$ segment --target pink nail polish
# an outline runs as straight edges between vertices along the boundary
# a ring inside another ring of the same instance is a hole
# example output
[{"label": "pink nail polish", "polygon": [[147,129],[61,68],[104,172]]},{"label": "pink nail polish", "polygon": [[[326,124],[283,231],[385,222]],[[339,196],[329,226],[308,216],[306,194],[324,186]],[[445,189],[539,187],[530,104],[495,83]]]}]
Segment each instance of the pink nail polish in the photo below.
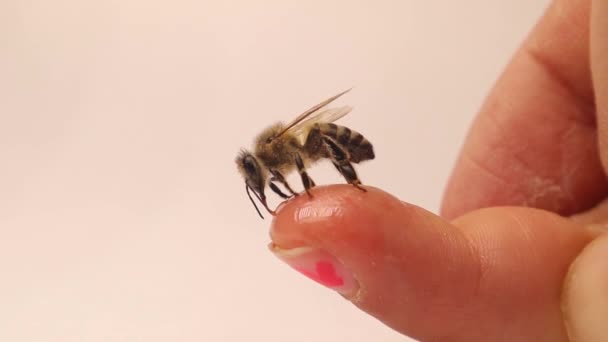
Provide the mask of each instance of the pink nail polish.
[{"label": "pink nail polish", "polygon": [[350,272],[346,269],[344,265],[333,256],[328,253],[321,250],[309,247],[301,247],[290,249],[283,249],[271,243],[270,249],[277,257],[302,274],[319,283],[344,295],[352,295],[358,290],[359,285]]}]

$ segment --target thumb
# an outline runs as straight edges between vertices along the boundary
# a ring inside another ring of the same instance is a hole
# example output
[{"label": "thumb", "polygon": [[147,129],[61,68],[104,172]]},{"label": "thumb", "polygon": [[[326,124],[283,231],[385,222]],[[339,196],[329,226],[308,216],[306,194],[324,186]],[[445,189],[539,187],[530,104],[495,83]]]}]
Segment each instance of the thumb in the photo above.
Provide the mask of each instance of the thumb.
[{"label": "thumb", "polygon": [[[608,330],[606,326],[608,314],[608,235],[603,235],[591,243],[581,254],[572,266],[564,292],[564,313],[567,319],[569,333],[573,341],[582,342],[608,341]],[[604,169],[608,171],[608,106],[608,2],[604,0],[593,0],[591,11],[591,64],[597,107],[598,127],[601,155]]]},{"label": "thumb", "polygon": [[[608,319],[608,235],[604,234],[588,245],[573,264],[566,285],[564,295],[564,312],[569,329],[570,335],[573,341],[582,342],[608,341],[608,330],[606,326]],[[591,12],[591,63],[597,107],[598,127],[601,155],[604,169],[608,171],[608,116],[608,2],[604,0],[593,0]]]},{"label": "thumb", "polygon": [[279,209],[271,230],[271,250],[281,259],[300,272],[339,293],[358,307],[398,331],[420,340],[465,341],[567,341],[560,307],[561,288],[569,265],[591,237],[568,220],[540,210],[512,208],[480,210],[452,223],[420,208],[403,202],[380,190],[368,187],[365,193],[347,184],[313,188],[313,198],[303,195],[292,200]]}]

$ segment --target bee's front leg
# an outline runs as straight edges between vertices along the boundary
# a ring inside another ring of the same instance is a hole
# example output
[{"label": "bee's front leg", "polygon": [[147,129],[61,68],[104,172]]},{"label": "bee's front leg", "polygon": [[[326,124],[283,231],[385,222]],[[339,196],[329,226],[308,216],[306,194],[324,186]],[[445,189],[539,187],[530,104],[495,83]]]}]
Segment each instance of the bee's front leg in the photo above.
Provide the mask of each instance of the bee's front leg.
[{"label": "bee's front leg", "polygon": [[272,190],[280,196],[284,198],[288,198],[291,197],[286,195],[280,191],[277,186],[272,183],[273,181],[277,181],[281,183],[292,195],[293,196],[297,196],[298,194],[294,191],[292,189],[289,185],[285,179],[285,178],[279,171],[275,170],[270,170],[271,174],[273,175],[270,180],[271,184],[270,186]]},{"label": "bee's front leg", "polygon": [[291,197],[282,192],[276,184],[272,182],[272,178],[271,181],[269,183],[270,188],[278,195],[282,198],[285,199],[287,199]]}]

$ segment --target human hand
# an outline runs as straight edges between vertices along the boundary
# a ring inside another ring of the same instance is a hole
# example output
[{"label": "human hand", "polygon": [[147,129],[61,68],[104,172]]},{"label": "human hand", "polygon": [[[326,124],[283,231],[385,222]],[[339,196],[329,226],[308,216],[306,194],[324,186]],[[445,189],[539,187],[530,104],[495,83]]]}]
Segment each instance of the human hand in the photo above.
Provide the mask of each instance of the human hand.
[{"label": "human hand", "polygon": [[488,98],[473,126],[447,188],[440,217],[369,186],[366,194],[347,184],[315,188],[313,200],[301,195],[280,208],[271,229],[272,252],[299,271],[337,291],[355,305],[398,331],[422,341],[608,341],[608,331],[603,324],[608,314],[608,234],[603,234],[608,215],[608,206],[601,204],[608,194],[606,175],[608,168],[608,2],[604,0],[556,0],[517,53]]}]

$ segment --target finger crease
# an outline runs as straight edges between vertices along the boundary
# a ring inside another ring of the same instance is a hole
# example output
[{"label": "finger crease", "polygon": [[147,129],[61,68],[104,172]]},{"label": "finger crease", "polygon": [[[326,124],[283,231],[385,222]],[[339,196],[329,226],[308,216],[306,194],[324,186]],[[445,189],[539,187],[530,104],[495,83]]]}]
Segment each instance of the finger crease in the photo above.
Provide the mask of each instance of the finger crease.
[{"label": "finger crease", "polygon": [[[554,65],[550,61],[542,52],[530,46],[526,46],[523,50],[530,58],[533,62],[539,66],[541,70],[565,91],[573,100],[582,111],[584,113],[594,113],[595,103],[593,98],[590,98],[579,93],[568,78]],[[596,127],[596,122],[595,115],[571,115],[569,119],[592,127]]]}]

